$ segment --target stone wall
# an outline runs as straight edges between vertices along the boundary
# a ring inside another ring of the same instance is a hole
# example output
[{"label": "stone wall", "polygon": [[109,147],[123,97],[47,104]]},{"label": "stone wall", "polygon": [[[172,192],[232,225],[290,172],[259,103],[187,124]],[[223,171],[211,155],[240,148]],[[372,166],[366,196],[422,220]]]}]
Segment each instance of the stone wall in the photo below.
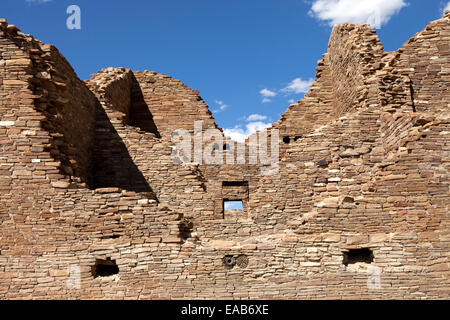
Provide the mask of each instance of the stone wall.
[{"label": "stone wall", "polygon": [[367,25],[358,26],[345,24],[334,27],[330,38],[328,54],[330,73],[330,80],[332,84],[333,108],[333,113],[337,118],[347,111],[354,111],[357,106],[367,99],[368,95],[369,86],[365,80],[370,78],[373,74],[383,66],[382,59],[386,54],[380,41],[375,31]]},{"label": "stone wall", "polygon": [[450,90],[448,85],[449,79],[448,58],[450,49],[449,38],[449,28],[447,19],[440,19],[429,23],[424,30],[418,33],[408,41],[397,52],[397,54],[390,63],[393,68],[390,72],[407,76],[410,80],[411,85],[410,88],[415,110],[420,113],[432,111],[433,112],[442,112],[444,115],[448,113],[448,103],[450,94]]},{"label": "stone wall", "polygon": [[[5,45],[2,52],[4,67],[4,85],[10,85],[11,89],[4,87],[7,91],[2,103],[9,107],[3,115],[4,119],[15,117],[14,130],[8,133],[18,134],[15,138],[22,140],[15,143],[23,144],[24,148],[16,148],[17,154],[32,156],[37,164],[40,158],[46,159],[49,155],[60,163],[56,166],[61,174],[70,177],[77,181],[90,182],[91,174],[90,161],[94,135],[95,109],[95,97],[75,75],[70,65],[54,46],[43,44],[35,40],[31,36],[22,34],[18,29],[1,21],[2,41]],[[31,144],[30,153],[26,154],[25,148],[27,144]],[[57,178],[52,176],[53,172],[46,177],[50,179]],[[31,167],[25,170],[32,173]],[[8,161],[12,160],[12,156],[8,156]]]},{"label": "stone wall", "polygon": [[194,121],[203,121],[203,128],[217,128],[217,127],[206,104],[204,103],[197,90],[193,90],[185,85],[180,81],[163,74],[159,74],[155,72],[133,72],[140,87],[146,104],[151,113],[157,128],[161,136],[170,140],[171,134],[177,129],[185,129],[193,133],[194,131]]},{"label": "stone wall", "polygon": [[[135,72],[122,68],[110,68],[100,71],[85,83],[79,80],[65,59],[52,47],[41,44],[4,21],[0,21],[0,140],[2,149],[0,171],[0,297],[12,299],[96,299],[227,299],[360,299],[446,299],[450,296],[449,233],[449,161],[450,155],[448,106],[450,11],[443,18],[431,23],[396,52],[385,53],[374,31],[367,26],[344,25],[333,28],[328,50],[317,69],[317,79],[304,99],[290,106],[274,127],[281,131],[282,154],[278,173],[261,175],[262,165],[248,164],[249,152],[245,164],[176,164],[172,157],[172,131],[182,128],[194,134],[194,121],[203,120],[203,131],[217,127],[206,105],[196,92],[171,77],[153,72]],[[243,200],[244,210],[223,210],[223,200]],[[80,278],[80,287],[72,287]]]},{"label": "stone wall", "polygon": [[373,84],[370,80],[377,70],[381,69],[384,65],[382,60],[386,55],[375,31],[367,25],[357,25],[345,24],[334,27],[329,41],[328,52],[323,55],[323,59],[319,61],[316,70],[316,80],[311,86],[309,91],[303,99],[291,105],[273,127],[280,130],[281,135],[284,139],[281,143],[282,154],[289,148],[289,144],[299,140],[310,130],[327,124],[341,116],[345,112],[354,111],[357,106],[369,105],[369,91],[373,90]]}]

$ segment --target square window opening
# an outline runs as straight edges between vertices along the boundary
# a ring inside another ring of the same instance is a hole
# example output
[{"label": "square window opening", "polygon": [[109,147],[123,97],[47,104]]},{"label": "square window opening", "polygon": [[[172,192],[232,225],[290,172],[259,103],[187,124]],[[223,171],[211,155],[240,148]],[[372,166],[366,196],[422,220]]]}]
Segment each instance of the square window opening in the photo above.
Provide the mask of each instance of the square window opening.
[{"label": "square window opening", "polygon": [[224,200],[223,206],[224,204],[224,210],[239,210],[243,211],[244,210],[243,205],[243,201],[241,200]]},{"label": "square window opening", "polygon": [[94,278],[101,277],[107,277],[119,273],[119,269],[116,263],[116,260],[111,260],[111,258],[107,258],[106,260],[100,259],[96,259],[95,265],[92,268],[92,273],[94,277]]},{"label": "square window opening", "polygon": [[346,266],[350,264],[354,264],[359,262],[361,263],[365,263],[369,264],[373,262],[374,258],[374,256],[372,250],[368,248],[361,248],[359,249],[351,249],[347,252],[344,252],[343,263]]}]

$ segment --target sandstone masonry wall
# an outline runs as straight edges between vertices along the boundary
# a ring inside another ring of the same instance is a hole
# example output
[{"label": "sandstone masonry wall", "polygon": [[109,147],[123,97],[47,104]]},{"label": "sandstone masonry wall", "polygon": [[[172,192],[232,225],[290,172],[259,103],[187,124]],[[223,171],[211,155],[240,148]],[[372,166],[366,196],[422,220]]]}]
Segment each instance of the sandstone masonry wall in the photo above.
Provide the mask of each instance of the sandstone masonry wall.
[{"label": "sandstone masonry wall", "polygon": [[[443,18],[431,23],[398,51],[386,54],[374,31],[367,26],[345,25],[333,28],[328,51],[317,67],[317,79],[304,99],[292,105],[275,125],[290,142],[283,145],[279,171],[271,175],[261,175],[261,165],[246,164],[176,164],[172,158],[172,131],[181,128],[194,133],[194,121],[203,120],[203,133],[216,125],[206,105],[195,91],[168,76],[152,72],[135,72],[122,68],[110,68],[100,71],[85,83],[79,80],[64,58],[52,47],[41,44],[0,20],[0,158],[0,297],[12,299],[96,299],[323,299],[446,299],[450,296],[449,165],[450,153],[448,107],[448,33],[450,15],[448,11]],[[243,199],[245,210],[224,210],[223,201]],[[379,288],[367,286],[374,268],[380,277]],[[79,270],[80,288],[70,288],[66,283]]]}]

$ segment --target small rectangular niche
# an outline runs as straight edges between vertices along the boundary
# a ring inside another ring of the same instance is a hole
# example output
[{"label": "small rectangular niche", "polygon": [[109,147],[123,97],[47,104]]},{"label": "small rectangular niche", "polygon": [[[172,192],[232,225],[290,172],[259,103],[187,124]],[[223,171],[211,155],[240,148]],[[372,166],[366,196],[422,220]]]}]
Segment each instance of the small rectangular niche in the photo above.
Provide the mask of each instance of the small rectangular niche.
[{"label": "small rectangular niche", "polygon": [[347,266],[351,264],[360,263],[372,264],[374,258],[373,251],[369,248],[361,248],[357,249],[350,249],[346,252],[344,252],[343,263],[346,267]]},{"label": "small rectangular niche", "polygon": [[116,263],[116,260],[111,260],[111,258],[107,258],[106,260],[100,259],[96,259],[95,265],[92,268],[92,273],[94,277],[94,278],[101,277],[106,277],[117,274],[119,273],[119,269]]},{"label": "small rectangular niche", "polygon": [[224,211],[231,210],[238,210],[243,211],[244,209],[242,200],[225,200],[224,199],[223,204]]}]

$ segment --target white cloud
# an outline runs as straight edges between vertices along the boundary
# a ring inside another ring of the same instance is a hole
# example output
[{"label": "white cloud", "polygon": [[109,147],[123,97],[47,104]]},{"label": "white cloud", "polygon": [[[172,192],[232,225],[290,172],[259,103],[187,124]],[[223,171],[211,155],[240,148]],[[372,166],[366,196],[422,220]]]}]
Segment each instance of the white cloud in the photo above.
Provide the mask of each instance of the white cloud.
[{"label": "white cloud", "polygon": [[246,121],[257,121],[266,120],[267,118],[268,117],[263,115],[257,114],[253,114],[249,115],[246,119]]},{"label": "white cloud", "polygon": [[288,84],[285,88],[281,89],[282,92],[299,94],[297,93],[304,93],[308,92],[309,88],[314,81],[315,80],[311,78],[308,80],[303,80],[300,78],[296,78]]},{"label": "white cloud", "polygon": [[216,109],[212,110],[213,113],[217,113],[225,110],[228,106],[229,105],[222,103],[224,102],[220,100],[216,100],[215,102],[218,106],[218,109]]},{"label": "white cloud", "polygon": [[223,129],[224,135],[230,138],[235,141],[240,142],[244,142],[247,136],[244,130],[244,129],[241,128],[237,126],[233,128],[225,128]]},{"label": "white cloud", "polygon": [[277,93],[266,88],[263,88],[259,93],[263,96],[262,103],[268,103],[272,101],[270,98],[270,97],[274,97],[277,96]]},{"label": "white cloud", "polygon": [[249,135],[256,132],[256,131],[271,127],[273,125],[270,123],[266,123],[259,121],[255,122],[251,122],[246,125],[247,131]]},{"label": "white cloud", "polygon": [[266,88],[262,89],[259,93],[264,97],[273,97],[277,95],[277,93]]},{"label": "white cloud", "polygon": [[289,101],[288,99],[288,103],[292,104],[296,101],[294,99],[290,99]]},{"label": "white cloud", "polygon": [[45,3],[53,1],[54,0],[26,0],[26,2],[31,3],[35,3],[33,2],[40,3]]},{"label": "white cloud", "polygon": [[314,0],[309,14],[317,19],[327,21],[331,27],[336,24],[349,23],[368,24],[375,28],[379,29],[382,25],[387,23],[393,15],[399,12],[407,3],[403,0],[327,0]]},{"label": "white cloud", "polygon": [[256,131],[271,127],[273,125],[270,123],[265,123],[261,121],[253,121],[255,122],[250,122],[246,124],[245,129],[239,126],[235,126],[234,128],[225,128],[223,131],[225,136],[226,136],[237,142],[245,142],[245,139],[250,135],[256,132]]}]

